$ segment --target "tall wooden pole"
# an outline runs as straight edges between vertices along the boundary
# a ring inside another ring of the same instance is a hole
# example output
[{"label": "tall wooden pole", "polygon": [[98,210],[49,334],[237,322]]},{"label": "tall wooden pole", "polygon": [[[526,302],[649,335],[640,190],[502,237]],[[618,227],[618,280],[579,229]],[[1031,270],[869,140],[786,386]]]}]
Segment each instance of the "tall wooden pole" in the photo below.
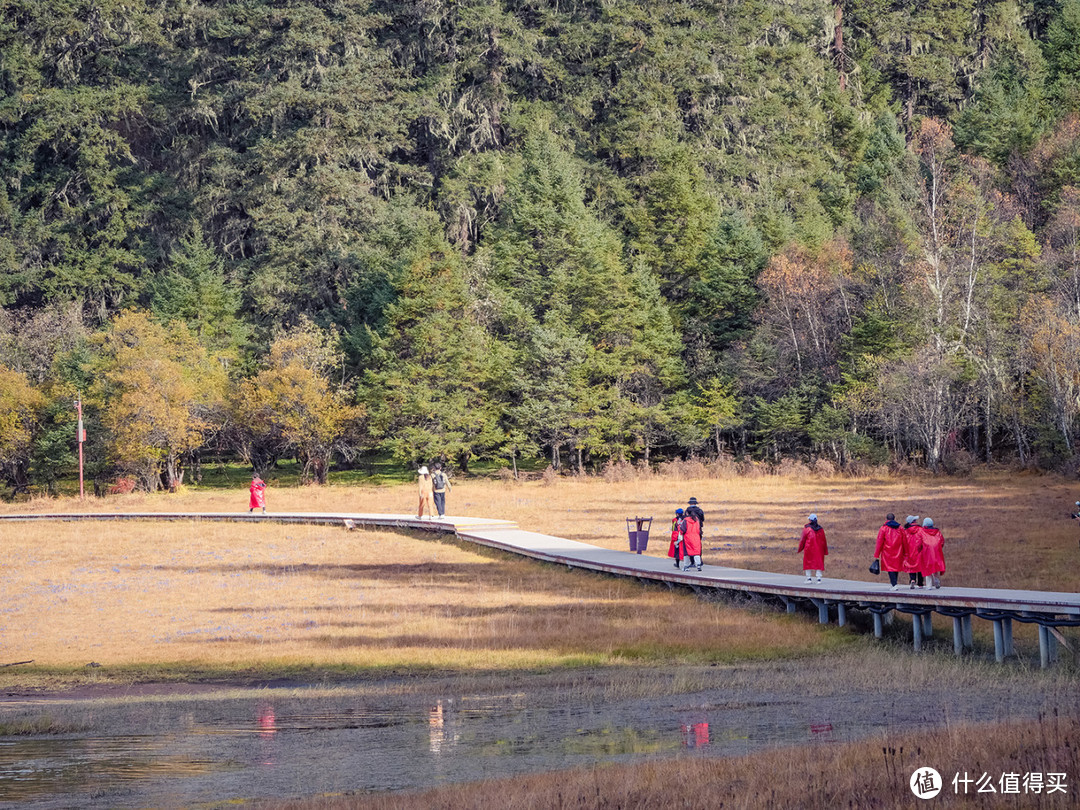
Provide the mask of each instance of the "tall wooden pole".
[{"label": "tall wooden pole", "polygon": [[77,436],[78,448],[79,470],[79,481],[80,499],[84,499],[84,468],[83,445],[85,438],[85,432],[83,422],[81,397],[74,401],[78,415]]}]

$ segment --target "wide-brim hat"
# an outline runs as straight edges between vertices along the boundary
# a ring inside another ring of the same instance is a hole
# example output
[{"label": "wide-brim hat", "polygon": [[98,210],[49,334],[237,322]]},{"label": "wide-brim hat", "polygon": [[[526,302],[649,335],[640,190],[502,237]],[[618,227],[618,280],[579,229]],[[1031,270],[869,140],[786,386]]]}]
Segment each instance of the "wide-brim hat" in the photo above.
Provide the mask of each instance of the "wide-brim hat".
[{"label": "wide-brim hat", "polygon": [[695,497],[691,497],[688,502],[688,505],[697,505],[698,501]]},{"label": "wide-brim hat", "polygon": [[429,471],[427,467],[425,466],[421,466],[418,471],[418,475],[428,475]]}]

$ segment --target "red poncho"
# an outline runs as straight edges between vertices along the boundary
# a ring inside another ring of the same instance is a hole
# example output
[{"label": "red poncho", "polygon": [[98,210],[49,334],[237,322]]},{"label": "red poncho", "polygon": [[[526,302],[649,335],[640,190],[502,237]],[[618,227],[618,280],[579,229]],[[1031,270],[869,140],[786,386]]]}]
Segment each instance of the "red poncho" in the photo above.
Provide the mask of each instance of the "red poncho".
[{"label": "red poncho", "polygon": [[684,518],[683,530],[684,534],[684,556],[693,556],[702,554],[701,533],[700,523],[693,517],[688,516]]},{"label": "red poncho", "polygon": [[921,573],[921,561],[919,549],[920,541],[920,527],[916,525],[912,525],[903,530],[906,532],[906,545],[904,562],[901,570],[907,573]]},{"label": "red poncho", "polygon": [[669,557],[676,557],[676,544],[680,533],[679,518],[673,518],[672,522],[671,539],[668,554]]},{"label": "red poncho", "polygon": [[824,558],[828,553],[826,536],[823,528],[818,525],[816,529],[809,523],[804,526],[801,539],[797,550],[803,552],[803,570],[824,570]]},{"label": "red poncho", "polygon": [[880,560],[881,570],[889,572],[897,572],[904,570],[905,558],[907,554],[907,534],[901,526],[893,520],[882,525],[879,530],[874,553],[874,557]]},{"label": "red poncho", "polygon": [[925,576],[942,573],[946,570],[943,552],[943,546],[944,538],[939,529],[935,527],[920,527],[919,532],[919,547],[920,572]]},{"label": "red poncho", "polygon": [[249,491],[250,495],[249,500],[249,508],[265,508],[265,497],[264,493],[266,485],[260,478],[253,479]]}]

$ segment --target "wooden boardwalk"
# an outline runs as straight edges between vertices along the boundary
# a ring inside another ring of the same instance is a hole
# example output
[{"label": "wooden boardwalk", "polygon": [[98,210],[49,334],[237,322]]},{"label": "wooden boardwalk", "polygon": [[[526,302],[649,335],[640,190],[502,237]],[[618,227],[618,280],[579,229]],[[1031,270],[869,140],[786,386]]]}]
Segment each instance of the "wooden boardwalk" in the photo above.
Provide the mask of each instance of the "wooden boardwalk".
[{"label": "wooden boardwalk", "polygon": [[657,582],[690,587],[700,592],[709,589],[740,592],[772,600],[793,613],[800,604],[816,607],[821,623],[829,622],[833,613],[841,626],[846,624],[848,610],[867,610],[873,615],[875,636],[882,636],[884,618],[894,611],[913,616],[913,644],[917,651],[933,633],[933,614],[952,619],[954,649],[957,655],[972,647],[972,616],[994,623],[995,655],[999,661],[1013,654],[1012,631],[1013,621],[1033,623],[1039,626],[1040,658],[1043,668],[1057,659],[1058,627],[1080,625],[1080,594],[1021,590],[970,588],[943,586],[937,590],[909,589],[905,582],[894,592],[884,577],[884,584],[827,578],[820,582],[807,583],[802,575],[790,575],[705,564],[703,570],[679,571],[670,559],[614,550],[521,529],[511,521],[458,517],[430,520],[395,514],[313,513],[83,513],[2,515],[0,522],[105,520],[273,522],[416,530],[454,534],[462,540],[556,564],[636,578],[644,582]]}]

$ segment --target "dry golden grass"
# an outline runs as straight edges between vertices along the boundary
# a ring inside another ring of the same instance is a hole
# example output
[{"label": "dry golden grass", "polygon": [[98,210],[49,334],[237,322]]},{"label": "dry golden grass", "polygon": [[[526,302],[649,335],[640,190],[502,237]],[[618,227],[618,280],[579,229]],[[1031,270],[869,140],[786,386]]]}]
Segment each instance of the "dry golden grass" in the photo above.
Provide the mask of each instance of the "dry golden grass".
[{"label": "dry golden grass", "polygon": [[[599,478],[560,478],[551,486],[539,481],[509,483],[487,480],[457,481],[448,499],[448,514],[513,519],[523,528],[618,549],[627,548],[625,518],[640,515],[656,517],[648,554],[666,555],[668,521],[675,508],[696,495],[706,512],[705,560],[716,564],[797,573],[802,560],[794,550],[807,513],[816,511],[828,534],[830,548],[826,574],[841,578],[881,582],[867,572],[877,531],[888,511],[902,520],[908,513],[933,518],[946,537],[946,584],[980,587],[1004,587],[1080,591],[1080,525],[1067,517],[1080,493],[1080,486],[1051,475],[996,473],[961,479],[923,477],[880,480],[763,477],[682,480],[657,476],[611,483]],[[38,498],[31,502],[0,504],[0,513],[67,511],[245,511],[247,489],[232,492],[187,490],[179,494],[132,495],[88,500]],[[414,485],[387,487],[303,487],[268,490],[269,511],[329,511],[410,513],[417,507]]]},{"label": "dry golden grass", "polygon": [[[80,667],[91,661],[115,666],[166,665],[237,671],[337,666],[501,669],[665,659],[718,660],[792,655],[844,642],[848,634],[825,631],[808,622],[722,609],[689,596],[391,533],[345,531],[331,527],[195,523],[29,523],[3,525],[0,549],[0,663],[31,659],[44,668]],[[625,516],[656,516],[649,554],[665,555],[667,515],[694,494],[707,510],[705,562],[781,571],[797,571],[796,536],[808,510],[817,511],[830,536],[827,575],[866,580],[875,533],[886,511],[931,515],[946,533],[947,583],[1076,591],[1079,526],[1066,518],[1074,489],[1060,479],[1038,476],[991,476],[969,480],[725,479],[679,480],[654,476],[639,480],[561,479],[553,484],[463,480],[450,493],[449,514],[515,519],[523,528],[625,549]],[[0,512],[109,511],[244,511],[247,493],[187,491],[177,494],[137,495],[97,499],[46,499],[0,506]],[[414,487],[330,487],[270,489],[269,511],[406,512],[415,507]],[[696,616],[694,634],[685,632],[687,614]],[[0,668],[4,684],[21,676]],[[1024,642],[1030,628],[1018,628],[1018,641]]]},{"label": "dry golden grass", "polygon": [[1,663],[32,659],[38,667],[81,666],[93,661],[110,667],[177,664],[189,668],[228,670],[316,667],[513,669],[572,664],[604,664],[644,660],[741,660],[793,655],[846,642],[842,634],[825,635],[810,624],[774,615],[749,615],[699,601],[690,594],[536,563],[448,543],[383,532],[347,532],[339,528],[267,524],[77,522],[4,526],[6,540],[0,550],[0,588],[8,601],[0,615]]},{"label": "dry golden grass", "polygon": [[[819,744],[774,750],[739,758],[717,759],[694,756],[514,777],[411,793],[326,797],[257,803],[264,810],[452,810],[498,807],[502,810],[531,810],[535,808],[590,808],[597,810],[644,808],[651,810],[708,807],[759,810],[774,808],[907,808],[921,804],[908,787],[911,774],[921,767],[934,767],[944,779],[945,787],[927,806],[1075,808],[1080,795],[1080,728],[1075,714],[1042,717],[1038,721],[994,726],[959,726],[915,734],[889,734],[853,743]],[[952,785],[954,775],[979,780],[986,773],[996,790],[1001,790],[1005,773],[1018,775],[1017,793],[977,793],[980,783]],[[1045,786],[1051,781],[1049,774],[1063,774],[1063,791],[1025,792],[1024,776],[1039,773]]]}]

